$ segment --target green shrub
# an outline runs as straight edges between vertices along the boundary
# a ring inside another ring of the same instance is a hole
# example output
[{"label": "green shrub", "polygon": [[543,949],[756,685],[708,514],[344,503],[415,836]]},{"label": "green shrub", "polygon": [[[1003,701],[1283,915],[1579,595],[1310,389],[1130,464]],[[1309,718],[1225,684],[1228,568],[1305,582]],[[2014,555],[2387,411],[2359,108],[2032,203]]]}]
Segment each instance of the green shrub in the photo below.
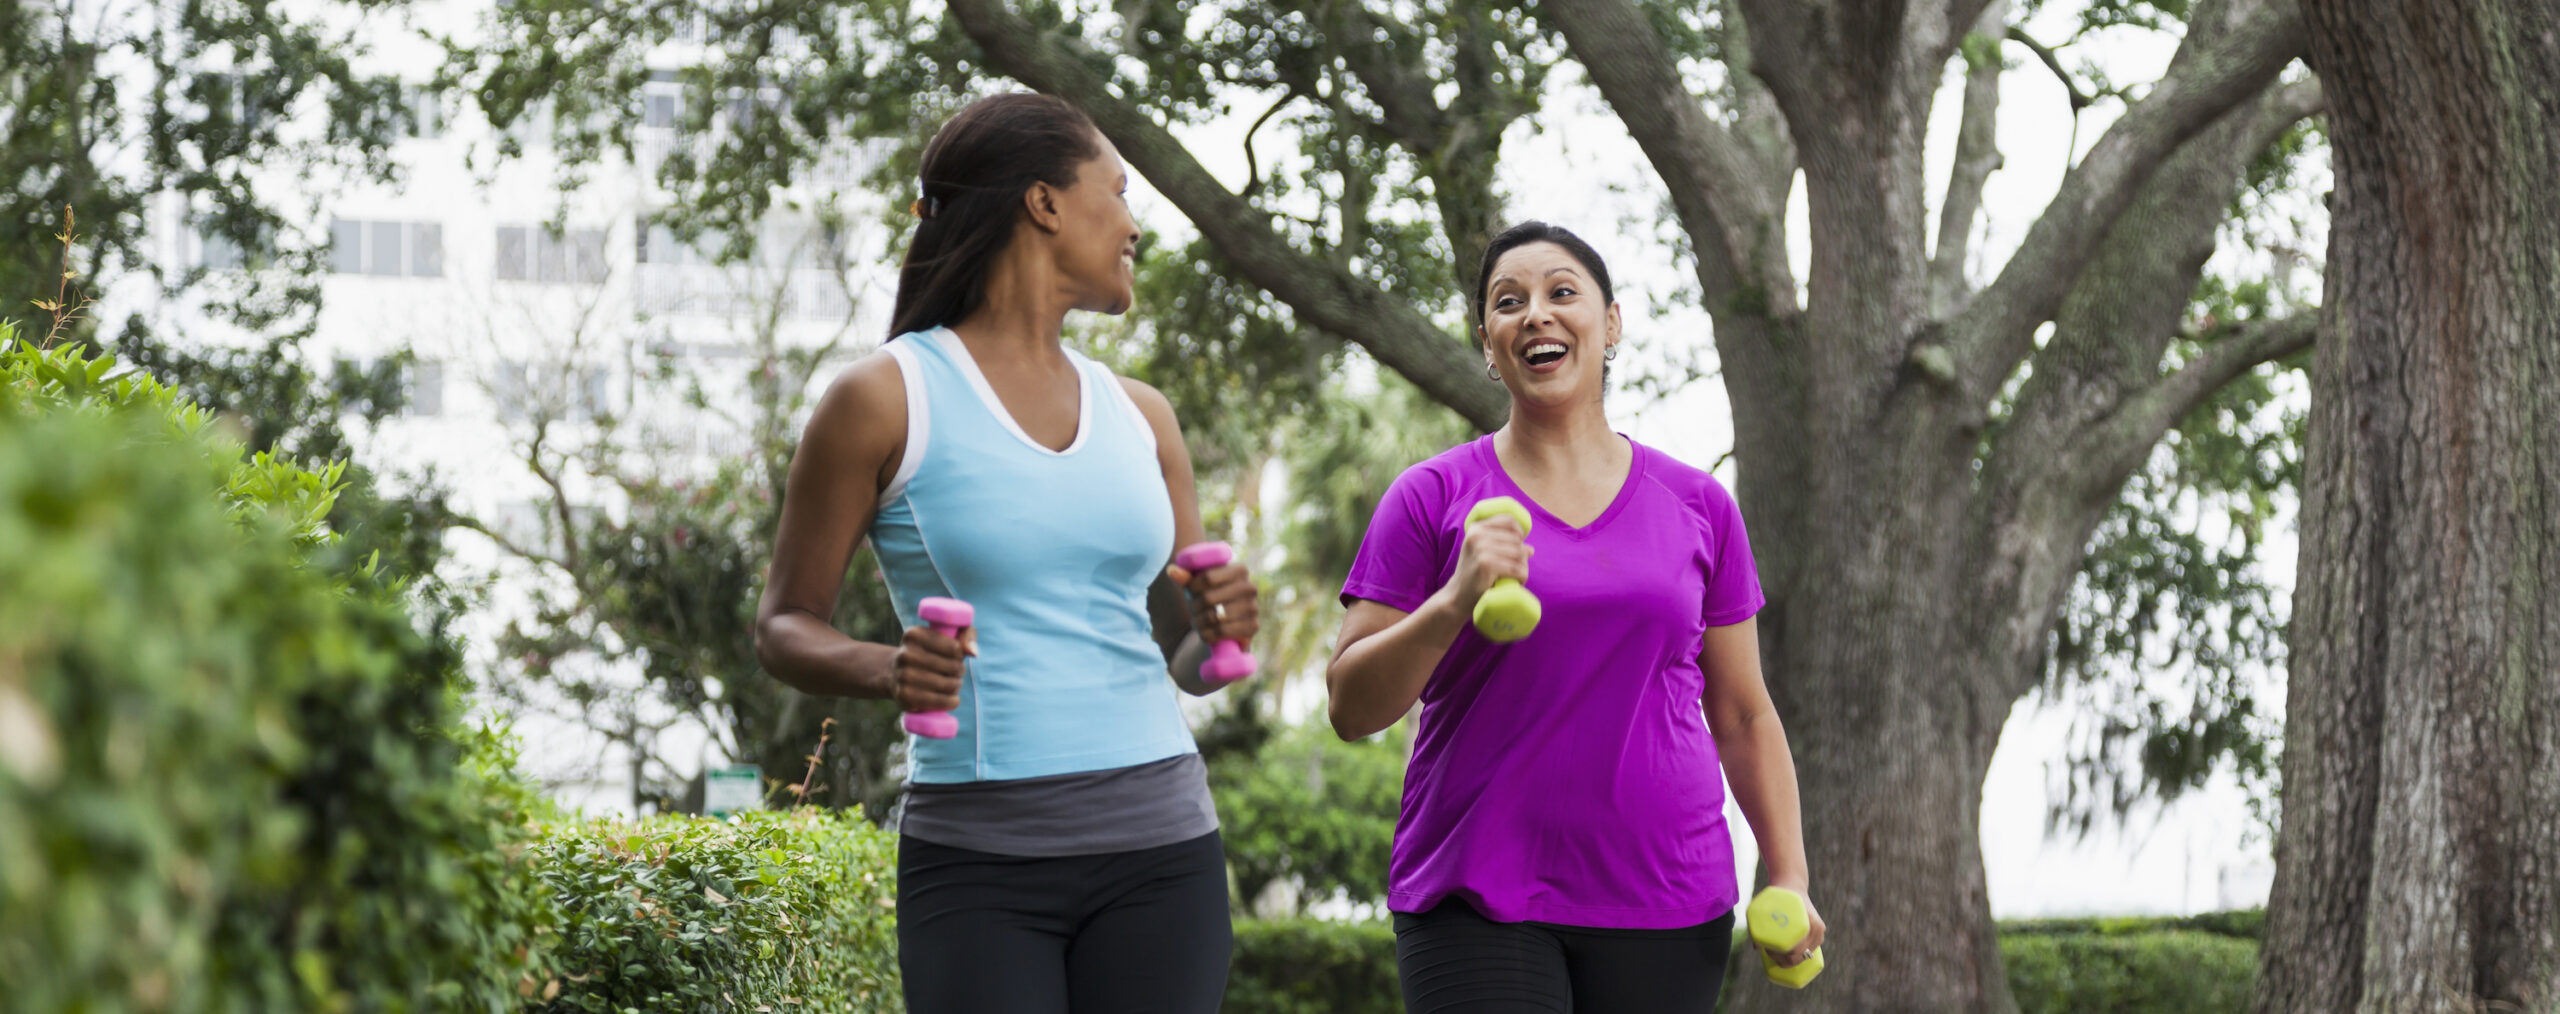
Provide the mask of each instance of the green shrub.
[{"label": "green shrub", "polygon": [[1407,749],[1401,730],[1360,742],[1342,742],[1328,727],[1311,722],[1284,728],[1249,755],[1226,754],[1211,761],[1210,778],[1239,903],[1254,905],[1274,881],[1293,881],[1301,904],[1336,898],[1356,903],[1384,905],[1388,888],[1388,850],[1401,804]]},{"label": "green shrub", "polygon": [[2116,934],[2004,934],[2000,945],[2011,985],[2023,1014],[2200,1014],[2246,1011],[2257,965],[2257,944],[2244,939],[2185,930]]},{"label": "green shrub", "polygon": [[1383,923],[1344,923],[1307,919],[1263,921],[1239,920],[1235,926],[1236,950],[1221,1011],[1230,1014],[1396,1014],[1402,1010],[1396,971],[1393,930]]},{"label": "green shrub", "polygon": [[163,397],[156,385],[70,351],[35,352],[0,329],[0,974],[12,1009],[79,1012],[502,1011],[517,1007],[547,914],[529,876],[508,858],[524,828],[454,733],[457,654],[450,639],[415,629],[393,590],[333,550],[321,526],[334,480],[278,460],[245,458],[192,407]]},{"label": "green shrub", "polygon": [[846,813],[805,810],[751,813],[729,821],[671,815],[635,822],[597,821],[558,827],[535,848],[536,867],[565,906],[561,943],[551,962],[559,975],[557,997],[533,1009],[548,1012],[670,1012],[724,1011],[891,1012],[903,1010],[896,972],[895,910],[895,836]]}]

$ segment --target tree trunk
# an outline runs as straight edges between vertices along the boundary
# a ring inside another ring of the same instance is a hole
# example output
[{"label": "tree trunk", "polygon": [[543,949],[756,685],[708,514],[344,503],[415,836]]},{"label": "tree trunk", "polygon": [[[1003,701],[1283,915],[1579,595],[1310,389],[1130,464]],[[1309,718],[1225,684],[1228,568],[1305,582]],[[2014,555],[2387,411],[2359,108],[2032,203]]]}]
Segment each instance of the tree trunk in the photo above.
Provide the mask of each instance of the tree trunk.
[{"label": "tree trunk", "polygon": [[1852,454],[1859,459],[1816,462],[1826,472],[1870,475],[1875,483],[1853,497],[1817,496],[1793,546],[1754,531],[1755,551],[1801,560],[1805,564],[1771,588],[1771,607],[1761,615],[1772,691],[1796,749],[1814,897],[1835,933],[1826,945],[1827,970],[1814,987],[1798,992],[1769,985],[1748,958],[1731,986],[1730,1011],[2014,1011],[1989,912],[1978,825],[1982,783],[2012,696],[2000,685],[2006,667],[1987,664],[1968,648],[1980,618],[1964,615],[1963,597],[1949,594],[1972,565],[1963,551],[1972,446],[1969,430],[1927,418],[1894,425],[1907,439]]},{"label": "tree trunk", "polygon": [[2443,5],[2404,0],[2303,0],[2315,65],[2331,98],[2335,180],[2322,333],[2315,359],[2291,655],[2282,824],[2256,1010],[2263,1012],[2548,1011],[2560,998],[2560,710],[2560,398],[2560,135],[2560,16],[2539,0]]}]

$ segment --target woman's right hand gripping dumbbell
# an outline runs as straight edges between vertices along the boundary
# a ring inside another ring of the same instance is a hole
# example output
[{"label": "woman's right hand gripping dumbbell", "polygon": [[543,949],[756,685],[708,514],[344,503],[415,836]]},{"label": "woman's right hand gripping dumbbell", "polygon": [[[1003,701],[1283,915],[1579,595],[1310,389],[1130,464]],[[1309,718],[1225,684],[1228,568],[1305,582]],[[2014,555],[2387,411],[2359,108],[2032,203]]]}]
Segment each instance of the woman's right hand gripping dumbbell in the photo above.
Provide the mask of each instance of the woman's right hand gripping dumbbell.
[{"label": "woman's right hand gripping dumbbell", "polygon": [[966,658],[977,655],[975,626],[964,623],[935,623],[927,616],[927,622],[905,628],[892,672],[896,683],[894,699],[906,715],[902,723],[911,731],[934,738],[951,738],[956,732],[956,722],[949,713],[958,706]]},{"label": "woman's right hand gripping dumbbell", "polygon": [[1500,512],[1466,527],[1456,567],[1446,587],[1460,616],[1472,616],[1484,594],[1499,580],[1506,578],[1526,583],[1528,575],[1528,559],[1535,549],[1526,543],[1527,530],[1508,512]]}]

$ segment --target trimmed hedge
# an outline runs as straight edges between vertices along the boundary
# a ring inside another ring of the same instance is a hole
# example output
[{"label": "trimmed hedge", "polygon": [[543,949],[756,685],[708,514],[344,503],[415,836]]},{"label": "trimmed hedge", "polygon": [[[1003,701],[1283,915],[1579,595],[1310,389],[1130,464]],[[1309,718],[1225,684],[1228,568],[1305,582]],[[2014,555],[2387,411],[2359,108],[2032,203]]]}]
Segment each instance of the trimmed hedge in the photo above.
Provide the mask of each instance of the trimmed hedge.
[{"label": "trimmed hedge", "polygon": [[[2263,924],[2262,909],[2191,916],[2028,920],[2000,924],[2001,949],[2022,1014],[2203,1014],[2246,1011],[2257,964],[2255,935]],[[1381,924],[1345,924],[1314,920],[1260,921],[1238,921],[1235,961],[1222,1011],[1226,1014],[1392,1014],[1400,1010],[1392,930]],[[1745,988],[1755,988],[1756,971],[1744,975]]]},{"label": "trimmed hedge", "polygon": [[1399,990],[1392,928],[1378,923],[1347,924],[1308,919],[1264,921],[1239,919],[1235,926],[1236,947],[1222,1010],[1228,1014],[1402,1014]]},{"label": "trimmed hedge", "polygon": [[0,975],[11,1009],[88,1012],[503,1011],[515,1008],[548,911],[511,853],[520,846],[525,816],[467,760],[457,729],[458,654],[450,640],[415,629],[394,588],[336,552],[324,525],[334,475],[250,455],[158,385],[73,349],[34,351],[0,326]]},{"label": "trimmed hedge", "polygon": [[2187,930],[2165,930],[2115,934],[2004,934],[2000,947],[2022,1014],[2166,1014],[2173,1012],[2236,1012],[2247,1010],[2257,965],[2257,944],[2247,939]]},{"label": "trimmed hedge", "polygon": [[842,811],[799,810],[750,813],[730,821],[678,816],[559,825],[534,848],[535,867],[565,908],[561,940],[550,960],[557,977],[545,983],[535,1012],[689,1014],[699,1011],[893,1012],[903,1010],[897,978],[895,923],[895,836]]}]

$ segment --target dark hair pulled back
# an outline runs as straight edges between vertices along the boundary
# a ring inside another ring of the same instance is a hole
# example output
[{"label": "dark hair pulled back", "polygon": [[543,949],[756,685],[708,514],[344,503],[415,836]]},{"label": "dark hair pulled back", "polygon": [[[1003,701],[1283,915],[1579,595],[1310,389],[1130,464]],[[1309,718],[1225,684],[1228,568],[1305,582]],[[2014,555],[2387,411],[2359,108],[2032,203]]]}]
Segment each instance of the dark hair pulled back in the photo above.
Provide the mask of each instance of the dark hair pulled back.
[{"label": "dark hair pulled back", "polygon": [[1011,93],[977,99],[946,122],[927,145],[920,165],[921,193],[914,210],[921,217],[901,267],[889,333],[891,337],[960,321],[983,306],[992,261],[1011,241],[1022,209],[1021,195],[1036,182],[1063,188],[1075,184],[1078,165],[1101,154],[1093,121],[1064,99],[1031,93]]},{"label": "dark hair pulled back", "polygon": [[1577,260],[1590,272],[1599,288],[1604,306],[1614,301],[1613,286],[1604,261],[1590,245],[1569,230],[1536,220],[1520,222],[1505,230],[1490,241],[1481,261],[1478,284],[1469,308],[1476,327],[1481,328],[1487,318],[1486,305],[1491,277],[1500,258],[1512,249],[1536,243],[1554,243]]}]

